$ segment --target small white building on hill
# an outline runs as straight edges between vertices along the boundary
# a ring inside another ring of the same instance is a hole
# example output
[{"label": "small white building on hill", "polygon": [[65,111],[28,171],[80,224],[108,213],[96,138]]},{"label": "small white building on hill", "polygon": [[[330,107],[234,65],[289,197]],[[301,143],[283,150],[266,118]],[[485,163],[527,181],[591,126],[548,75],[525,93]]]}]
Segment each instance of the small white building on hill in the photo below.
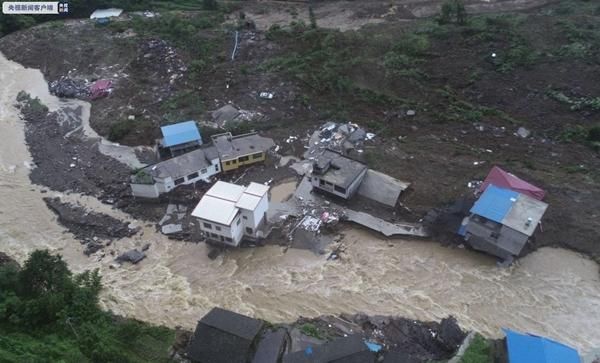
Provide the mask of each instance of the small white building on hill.
[{"label": "small white building on hill", "polygon": [[269,187],[264,185],[253,182],[247,187],[219,181],[207,191],[191,214],[199,219],[200,227],[207,239],[233,246],[238,246],[242,239],[256,240],[265,236],[266,216],[269,204],[268,193]]}]

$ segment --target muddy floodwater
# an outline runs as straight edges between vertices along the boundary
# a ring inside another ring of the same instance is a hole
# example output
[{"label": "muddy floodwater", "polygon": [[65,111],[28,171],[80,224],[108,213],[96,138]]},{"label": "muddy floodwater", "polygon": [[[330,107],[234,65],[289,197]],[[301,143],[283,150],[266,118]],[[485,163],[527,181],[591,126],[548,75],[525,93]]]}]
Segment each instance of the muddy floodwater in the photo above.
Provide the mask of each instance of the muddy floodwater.
[{"label": "muddy floodwater", "polygon": [[[299,316],[360,312],[399,315],[422,320],[436,320],[452,314],[465,329],[474,329],[490,337],[501,336],[501,326],[550,336],[573,345],[585,351],[600,345],[600,283],[597,265],[584,256],[562,249],[544,248],[527,256],[508,269],[497,268],[491,258],[461,249],[450,249],[428,241],[387,241],[361,230],[346,230],[344,240],[348,247],[342,261],[329,261],[308,251],[283,249],[275,246],[231,251],[213,260],[208,259],[206,245],[170,241],[154,231],[153,227],[132,219],[93,198],[76,195],[61,196],[67,201],[80,203],[88,208],[130,221],[143,227],[143,234],[113,242],[117,253],[151,242],[147,259],[135,266],[129,265],[110,270],[111,259],[84,258],[81,245],[56,222],[56,217],[44,204],[41,197],[59,194],[51,191],[43,194],[40,187],[31,185],[28,175],[32,162],[24,141],[24,124],[14,106],[16,94],[22,89],[39,98],[52,110],[80,105],[89,110],[89,104],[79,101],[62,101],[48,94],[47,86],[39,70],[25,68],[0,56],[0,133],[4,141],[0,144],[0,250],[22,261],[33,249],[48,248],[62,254],[75,271],[98,268],[102,271],[105,286],[101,304],[117,313],[156,323],[193,328],[198,318],[216,305],[272,321],[293,321]],[[293,183],[275,189],[276,199],[283,199],[292,192]]]}]

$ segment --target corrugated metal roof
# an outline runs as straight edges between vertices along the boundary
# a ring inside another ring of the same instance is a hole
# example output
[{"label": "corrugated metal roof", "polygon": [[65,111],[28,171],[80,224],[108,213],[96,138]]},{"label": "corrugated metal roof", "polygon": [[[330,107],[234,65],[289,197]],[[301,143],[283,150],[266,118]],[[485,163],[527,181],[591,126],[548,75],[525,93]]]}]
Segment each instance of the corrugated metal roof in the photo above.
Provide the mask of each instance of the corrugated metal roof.
[{"label": "corrugated metal roof", "polygon": [[192,213],[192,216],[228,226],[231,224],[239,209],[235,207],[235,203],[215,197],[205,195],[200,201]]},{"label": "corrugated metal roof", "polygon": [[480,192],[483,192],[491,184],[496,186],[513,190],[539,200],[544,199],[545,191],[538,187],[529,183],[510,173],[505,171],[498,166],[494,166],[480,187]]},{"label": "corrugated metal roof", "polygon": [[261,197],[267,193],[269,189],[269,186],[262,184],[251,182],[247,188],[246,187],[245,193],[246,193]]},{"label": "corrugated metal roof", "polygon": [[509,363],[582,363],[579,355],[575,349],[563,344],[550,339],[533,335],[518,333],[508,329],[504,329],[506,336]]},{"label": "corrugated metal roof", "polygon": [[236,207],[244,209],[253,211],[259,203],[261,199],[262,198],[255,195],[244,193],[242,195],[236,204]]},{"label": "corrugated metal roof", "polygon": [[99,19],[103,18],[116,17],[120,16],[123,11],[122,9],[114,8],[111,8],[107,9],[98,9],[93,12],[90,16],[90,19]]},{"label": "corrugated metal roof", "polygon": [[146,168],[150,170],[150,174],[158,178],[162,178],[171,177],[175,179],[188,175],[191,173],[196,172],[211,165],[208,161],[202,149],[197,149],[193,151],[155,164]]},{"label": "corrugated metal roof", "polygon": [[511,190],[497,187],[493,185],[489,185],[489,186],[476,202],[471,209],[471,213],[481,216],[496,222],[501,223],[505,217],[509,212],[517,200],[519,193]]},{"label": "corrugated metal roof", "polygon": [[236,203],[244,192],[245,188],[242,186],[234,184],[221,181],[217,181],[205,194],[205,195],[214,197],[229,201]]},{"label": "corrugated metal roof", "polygon": [[201,142],[201,137],[195,121],[187,121],[178,123],[161,127],[161,131],[163,136],[163,147],[169,147],[182,144],[193,141],[200,140]]}]

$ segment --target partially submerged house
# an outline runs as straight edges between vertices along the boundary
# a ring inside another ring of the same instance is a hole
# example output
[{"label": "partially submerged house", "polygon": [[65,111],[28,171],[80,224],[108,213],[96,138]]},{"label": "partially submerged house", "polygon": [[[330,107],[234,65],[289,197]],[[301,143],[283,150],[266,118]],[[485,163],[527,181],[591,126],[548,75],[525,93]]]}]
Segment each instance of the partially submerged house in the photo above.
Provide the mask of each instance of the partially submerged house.
[{"label": "partially submerged house", "polygon": [[159,146],[163,149],[168,150],[171,156],[177,156],[193,150],[202,145],[202,139],[195,121],[187,121],[161,127],[161,132],[163,137],[159,142]]},{"label": "partially submerged house", "polygon": [[508,363],[581,363],[581,358],[575,349],[563,344],[547,338],[529,334],[523,334],[508,329],[504,329],[506,337],[506,347],[508,355]]},{"label": "partially submerged house", "polygon": [[368,170],[367,166],[362,163],[330,150],[324,150],[321,154],[315,157],[313,164],[313,169],[311,177],[311,183],[314,189],[321,190],[346,199],[350,198],[356,193]]},{"label": "partially submerged house", "polygon": [[260,136],[256,133],[251,133],[233,136],[230,132],[225,133],[214,135],[212,137],[213,144],[216,148],[221,160],[222,169],[224,172],[237,169],[241,166],[248,165],[264,161],[268,150],[276,145],[272,139]]},{"label": "partially submerged house", "polygon": [[252,358],[253,350],[258,336],[264,325],[262,321],[219,308],[213,308],[210,312],[203,317],[198,323],[193,337],[188,347],[187,356],[194,362],[209,363],[246,363]]},{"label": "partially submerged house", "polygon": [[220,162],[215,148],[211,146],[205,148],[197,149],[193,151],[146,167],[138,171],[131,179],[131,184],[132,194],[137,197],[153,198],[157,198],[160,194],[168,192],[180,185],[192,184],[201,180],[207,181],[214,175],[220,172]]},{"label": "partially submerged house", "polygon": [[252,182],[248,187],[241,186],[235,184],[218,181],[207,191],[193,211],[191,215],[199,219],[200,229],[210,241],[219,242],[232,246],[238,246],[242,239],[256,240],[265,236],[267,220],[266,216],[269,204],[268,186]]},{"label": "partially submerged house", "polygon": [[375,353],[372,351],[359,334],[356,334],[337,339],[318,346],[312,347],[290,354],[284,356],[282,362],[285,363],[311,363],[316,362],[331,363],[371,363],[375,362]]},{"label": "partially submerged house", "polygon": [[514,256],[518,256],[528,240],[532,236],[541,220],[548,206],[547,204],[522,193],[490,184],[470,210],[471,215],[464,220],[459,232],[474,249],[486,252],[506,260],[511,260]]}]

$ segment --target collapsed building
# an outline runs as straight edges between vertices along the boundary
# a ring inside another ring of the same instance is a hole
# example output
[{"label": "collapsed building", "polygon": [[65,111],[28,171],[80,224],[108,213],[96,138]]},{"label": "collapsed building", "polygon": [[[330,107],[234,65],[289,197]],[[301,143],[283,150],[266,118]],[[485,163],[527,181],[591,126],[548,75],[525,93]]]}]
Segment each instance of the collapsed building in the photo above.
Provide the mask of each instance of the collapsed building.
[{"label": "collapsed building", "polygon": [[218,181],[207,191],[193,211],[191,215],[199,219],[200,229],[204,234],[207,240],[226,244],[234,247],[239,245],[242,239],[255,240],[265,237],[268,232],[267,225],[267,211],[269,207],[268,186],[252,182],[247,188],[239,185]]},{"label": "collapsed building", "polygon": [[343,198],[348,199],[355,195],[367,172],[366,165],[330,150],[326,150],[314,159],[311,181],[313,188],[330,193]]},{"label": "collapsed building", "polygon": [[[548,205],[540,200],[544,195],[544,191],[496,167],[490,173],[481,187],[482,194],[470,210],[470,215],[463,220],[458,232],[474,249],[486,252],[509,262],[521,252],[527,242],[533,235],[539,225]],[[502,185],[497,187],[496,183]]]}]

